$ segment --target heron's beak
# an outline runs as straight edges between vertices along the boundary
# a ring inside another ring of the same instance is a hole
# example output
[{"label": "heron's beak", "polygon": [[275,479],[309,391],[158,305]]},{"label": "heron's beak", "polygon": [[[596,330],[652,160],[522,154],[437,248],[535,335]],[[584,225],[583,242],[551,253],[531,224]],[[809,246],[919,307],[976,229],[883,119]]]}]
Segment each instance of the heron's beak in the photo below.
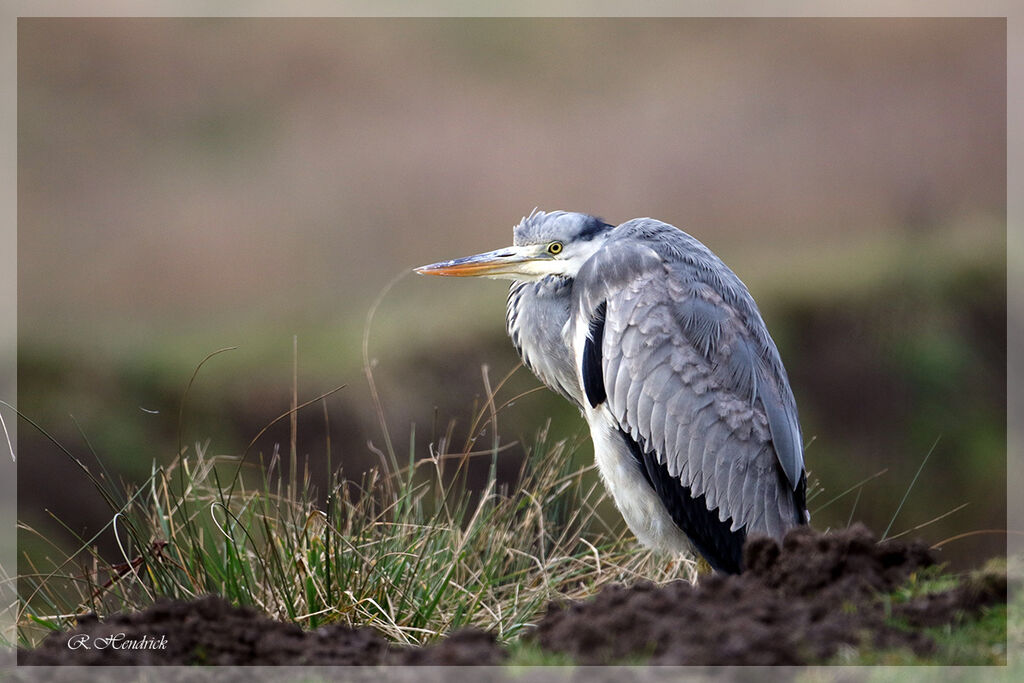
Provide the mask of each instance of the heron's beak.
[{"label": "heron's beak", "polygon": [[546,258],[544,245],[532,245],[528,246],[515,246],[453,260],[440,262],[416,268],[417,274],[465,277],[471,276],[504,277],[529,274],[529,265]]}]

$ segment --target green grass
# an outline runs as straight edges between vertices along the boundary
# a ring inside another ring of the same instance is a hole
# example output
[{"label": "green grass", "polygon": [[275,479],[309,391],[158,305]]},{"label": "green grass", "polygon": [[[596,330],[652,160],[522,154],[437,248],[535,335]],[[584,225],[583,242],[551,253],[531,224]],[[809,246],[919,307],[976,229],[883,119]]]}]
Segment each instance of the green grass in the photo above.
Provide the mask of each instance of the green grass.
[{"label": "green grass", "polygon": [[[846,649],[832,663],[881,666],[1005,666],[1007,662],[1008,640],[1008,619],[1020,619],[1019,610],[1008,611],[1006,604],[984,607],[976,615],[961,615],[949,624],[922,629],[923,633],[935,642],[935,651],[927,654],[917,654],[907,649],[877,650],[869,648]],[[931,566],[912,574],[906,582],[882,599],[892,604],[904,603],[920,597],[952,590],[965,581],[978,580],[986,574],[1006,574],[1007,566],[1003,560],[992,560],[983,568],[967,575],[950,574],[940,565]],[[896,618],[889,618],[889,623],[898,628],[913,630],[912,626]]]},{"label": "green grass", "polygon": [[1005,604],[986,608],[975,618],[944,626],[924,629],[923,632],[935,641],[936,647],[934,652],[926,655],[919,655],[907,649],[875,650],[864,648],[846,651],[832,663],[878,666],[1004,666],[1007,662],[1006,636],[1007,632],[1007,609]]},{"label": "green grass", "polygon": [[[537,619],[550,599],[585,597],[609,582],[694,576],[695,565],[658,562],[618,526],[607,525],[598,513],[605,495],[592,465],[579,467],[572,456],[581,440],[552,442],[543,428],[531,444],[502,446],[492,437],[471,439],[460,449],[443,437],[429,453],[381,451],[379,467],[351,476],[343,465],[329,471],[329,491],[315,491],[292,454],[212,456],[202,443],[185,449],[168,468],[155,468],[141,485],[123,488],[65,451],[85,471],[110,505],[111,522],[91,538],[78,538],[78,549],[67,556],[55,551],[55,559],[23,558],[28,570],[19,577],[18,645],[31,647],[51,630],[71,627],[75,614],[143,609],[161,596],[187,599],[210,592],[311,629],[329,623],[372,626],[397,643],[422,644],[463,625],[475,625],[495,632],[503,643],[512,641]],[[503,406],[489,390],[487,402],[474,418],[471,433],[479,436],[494,422]],[[497,459],[517,455],[523,456],[520,474],[514,485],[499,484],[495,476]],[[100,556],[94,545],[100,534],[115,534],[122,552],[116,560]],[[489,472],[482,487],[471,485],[470,470]]]},{"label": "green grass", "polygon": [[508,648],[508,659],[505,664],[514,669],[519,668],[528,669],[532,667],[555,666],[573,666],[577,664],[570,654],[553,652],[543,649],[535,640],[518,640],[511,643]]}]

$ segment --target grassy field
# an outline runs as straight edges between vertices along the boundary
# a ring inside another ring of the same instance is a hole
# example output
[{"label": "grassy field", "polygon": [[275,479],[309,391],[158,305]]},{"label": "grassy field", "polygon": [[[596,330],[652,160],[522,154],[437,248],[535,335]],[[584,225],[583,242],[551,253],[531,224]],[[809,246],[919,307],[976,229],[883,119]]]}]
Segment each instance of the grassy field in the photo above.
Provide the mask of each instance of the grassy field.
[{"label": "grassy field", "polygon": [[[84,471],[109,505],[112,521],[68,556],[55,546],[45,559],[31,558],[19,579],[18,646],[31,647],[51,632],[73,627],[75,616],[91,610],[101,615],[145,609],[159,597],[188,599],[212,593],[308,629],[336,623],[372,627],[396,644],[425,645],[465,625],[489,630],[508,648],[510,665],[524,667],[573,664],[570,656],[546,651],[526,636],[551,600],[588,599],[609,584],[696,579],[696,565],[680,558],[671,561],[641,549],[621,525],[602,517],[606,495],[591,466],[576,465],[580,440],[553,440],[543,428],[530,443],[502,445],[493,428],[502,412],[519,397],[505,393],[506,376],[491,389],[471,422],[470,438],[456,444],[448,433],[426,453],[395,451],[386,422],[380,423],[385,437],[377,465],[356,478],[329,464],[330,490],[318,492],[296,451],[210,456],[203,445],[186,446],[168,467],[153,466],[150,476],[138,486],[123,487],[105,471],[101,457],[88,464],[67,451],[65,455]],[[972,618],[925,630],[938,647],[926,657],[907,650],[845,648],[829,663],[847,665],[1001,665],[1006,663],[1007,606],[995,606]],[[895,604],[955,587],[967,576],[938,570],[918,576],[884,599]],[[520,472],[511,480],[501,481],[496,462],[512,448],[525,451]],[[114,533],[122,561],[112,562],[96,550],[96,536]],[[317,410],[326,396],[296,405],[273,422],[288,422],[298,410]],[[810,507],[821,504],[821,489],[811,485]],[[1018,609],[1009,631],[1021,634]],[[47,541],[27,525],[22,530]],[[644,663],[634,658],[620,664]]]},{"label": "grassy field", "polygon": [[[606,523],[597,512],[605,495],[591,466],[577,467],[571,453],[580,443],[551,440],[544,429],[526,446],[520,474],[511,482],[498,482],[496,461],[506,448],[485,435],[509,400],[491,396],[472,420],[472,437],[460,445],[443,436],[429,454],[397,453],[388,437],[378,465],[354,480],[342,468],[328,470],[331,486],[325,497],[311,487],[309,470],[298,463],[295,452],[212,457],[200,446],[186,449],[170,467],[155,468],[143,484],[122,490],[99,465],[85,463],[68,453],[110,504],[111,523],[96,534],[115,533],[124,563],[111,566],[95,551],[95,538],[80,538],[77,552],[29,562],[32,570],[19,578],[23,602],[18,643],[29,646],[49,631],[67,626],[75,614],[91,610],[101,614],[146,607],[158,596],[188,598],[213,593],[309,628],[331,623],[373,626],[398,643],[422,644],[466,624],[496,632],[502,641],[513,641],[552,598],[584,597],[609,582],[693,576],[693,565],[662,563],[639,549],[631,537]],[[487,468],[482,487],[474,485],[482,468]]]}]

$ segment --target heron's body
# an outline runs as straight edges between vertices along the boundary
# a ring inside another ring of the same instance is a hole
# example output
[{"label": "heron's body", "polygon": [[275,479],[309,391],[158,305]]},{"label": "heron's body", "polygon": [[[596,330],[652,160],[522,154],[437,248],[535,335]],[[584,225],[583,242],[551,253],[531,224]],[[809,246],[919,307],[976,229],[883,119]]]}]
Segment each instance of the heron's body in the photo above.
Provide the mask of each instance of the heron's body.
[{"label": "heron's body", "polygon": [[670,225],[651,219],[634,219],[615,228],[585,214],[535,212],[516,227],[514,248],[422,268],[421,272],[456,275],[477,274],[514,279],[507,303],[507,332],[525,363],[541,381],[577,405],[589,423],[600,474],[630,529],[643,545],[670,552],[697,550],[715,568],[731,572],[742,571],[742,546],[747,534],[759,533],[781,538],[787,529],[806,522],[805,485],[801,440],[795,403],[779,354],[748,291],[735,274],[699,241]]}]

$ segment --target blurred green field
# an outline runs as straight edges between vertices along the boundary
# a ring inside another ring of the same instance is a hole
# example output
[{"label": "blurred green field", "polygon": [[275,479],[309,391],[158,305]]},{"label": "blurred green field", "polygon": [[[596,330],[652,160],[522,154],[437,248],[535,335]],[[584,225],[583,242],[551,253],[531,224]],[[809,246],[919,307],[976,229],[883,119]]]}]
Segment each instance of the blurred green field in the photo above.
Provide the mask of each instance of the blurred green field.
[{"label": "blurred green field", "polygon": [[[120,476],[137,481],[174,457],[180,432],[185,444],[209,443],[210,453],[237,453],[290,403],[293,338],[297,336],[299,401],[346,383],[325,403],[299,413],[298,450],[323,485],[328,436],[333,459],[353,472],[370,465],[383,439],[362,368],[362,335],[373,299],[395,275],[420,264],[504,245],[513,223],[535,206],[594,212],[615,223],[646,214],[674,223],[705,241],[745,280],[757,300],[786,364],[798,400],[810,467],[829,499],[886,468],[887,472],[814,514],[815,527],[839,526],[858,518],[875,529],[950,541],[940,553],[956,567],[975,566],[1003,549],[1006,505],[1005,23],[999,20],[27,20],[19,22],[19,408],[81,458],[95,453]],[[504,286],[498,283],[437,282],[408,275],[382,299],[368,342],[387,422],[402,451],[414,425],[420,453],[454,422],[458,439],[483,394],[482,365],[494,383],[518,364],[504,332]],[[19,432],[19,519],[67,544],[54,516],[81,532],[107,522],[101,500],[53,444],[22,422]],[[543,390],[518,399],[498,420],[501,442],[527,440],[550,418],[555,439],[584,433],[584,423],[565,402]],[[255,444],[264,455],[289,445],[286,419]],[[230,346],[201,369],[179,422],[181,397],[195,367],[210,352]],[[505,388],[508,399],[538,384],[522,369]],[[892,518],[926,455],[928,461],[894,523]],[[501,472],[510,478],[522,453],[513,447]],[[22,552],[46,553],[34,538],[21,537]]]}]

